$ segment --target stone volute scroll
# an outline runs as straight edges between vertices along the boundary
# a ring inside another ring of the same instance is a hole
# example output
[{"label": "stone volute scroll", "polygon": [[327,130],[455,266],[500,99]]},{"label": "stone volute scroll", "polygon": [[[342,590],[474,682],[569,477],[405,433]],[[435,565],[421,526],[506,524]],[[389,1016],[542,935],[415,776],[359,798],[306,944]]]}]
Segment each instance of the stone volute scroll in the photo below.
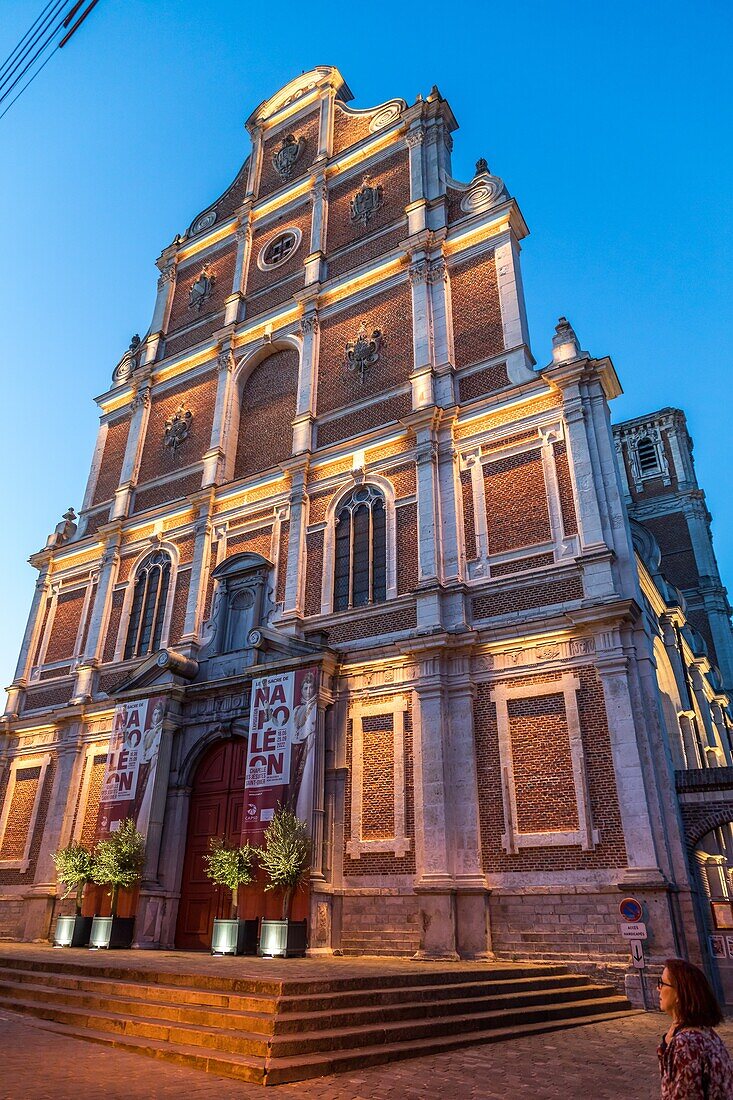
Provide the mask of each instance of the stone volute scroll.
[{"label": "stone volute scroll", "polygon": [[142,351],[142,343],[139,334],[135,333],[132,337],[128,348],[115,368],[112,377],[113,383],[118,384],[122,383],[128,380],[134,371],[140,364],[140,359]]},{"label": "stone volute scroll", "polygon": [[507,197],[505,186],[501,178],[491,175],[486,158],[480,158],[476,163],[475,175],[468,188],[464,188],[465,193],[460,205],[463,212],[470,214],[492,207]]},{"label": "stone volute scroll", "polygon": [[305,138],[301,136],[297,140],[291,132],[284,137],[281,144],[272,157],[272,164],[277,174],[282,182],[287,182],[292,178],[296,164],[300,158],[305,147]]},{"label": "stone volute scroll", "polygon": [[375,328],[369,336],[365,322],[362,321],[354,339],[347,342],[345,350],[345,369],[358,375],[359,381],[363,384],[366,372],[378,362],[384,341],[380,330]]}]

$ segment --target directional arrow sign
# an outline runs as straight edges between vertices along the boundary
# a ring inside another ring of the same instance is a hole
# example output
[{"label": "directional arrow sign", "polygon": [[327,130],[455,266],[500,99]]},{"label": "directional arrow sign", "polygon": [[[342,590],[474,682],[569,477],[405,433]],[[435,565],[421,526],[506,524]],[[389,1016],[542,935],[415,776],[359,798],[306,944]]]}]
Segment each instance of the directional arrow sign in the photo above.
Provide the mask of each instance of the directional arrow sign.
[{"label": "directional arrow sign", "polygon": [[634,967],[640,969],[645,967],[645,960],[643,952],[642,940],[630,940],[631,956]]}]

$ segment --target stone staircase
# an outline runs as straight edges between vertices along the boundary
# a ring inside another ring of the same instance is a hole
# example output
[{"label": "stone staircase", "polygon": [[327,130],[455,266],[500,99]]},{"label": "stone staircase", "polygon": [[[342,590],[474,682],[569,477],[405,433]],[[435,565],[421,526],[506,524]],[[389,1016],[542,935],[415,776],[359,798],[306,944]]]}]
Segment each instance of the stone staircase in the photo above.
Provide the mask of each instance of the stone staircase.
[{"label": "stone staircase", "polygon": [[346,928],[342,930],[340,947],[344,956],[351,957],[360,957],[366,955],[377,957],[412,957],[420,948],[420,933],[418,929],[399,931],[387,929],[376,930],[353,930]]},{"label": "stone staircase", "polygon": [[0,1005],[37,1018],[55,1032],[162,1058],[233,1078],[272,1086],[390,1061],[626,1016],[631,1010],[628,1001],[616,992],[558,965],[500,964],[429,969],[417,963],[379,973],[378,964],[366,973],[344,960],[333,977],[310,979],[268,978],[263,965],[261,977],[187,973],[103,962],[83,963],[81,951],[73,962],[64,958],[0,957]]}]

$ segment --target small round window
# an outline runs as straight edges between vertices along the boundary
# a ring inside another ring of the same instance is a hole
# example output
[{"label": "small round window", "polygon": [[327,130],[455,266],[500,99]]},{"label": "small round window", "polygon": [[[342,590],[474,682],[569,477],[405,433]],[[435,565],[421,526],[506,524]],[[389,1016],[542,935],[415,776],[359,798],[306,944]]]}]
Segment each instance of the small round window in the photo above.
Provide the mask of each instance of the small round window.
[{"label": "small round window", "polygon": [[260,270],[270,270],[278,267],[287,261],[295,252],[301,243],[302,233],[299,228],[295,227],[286,230],[273,237],[260,251],[257,262]]}]

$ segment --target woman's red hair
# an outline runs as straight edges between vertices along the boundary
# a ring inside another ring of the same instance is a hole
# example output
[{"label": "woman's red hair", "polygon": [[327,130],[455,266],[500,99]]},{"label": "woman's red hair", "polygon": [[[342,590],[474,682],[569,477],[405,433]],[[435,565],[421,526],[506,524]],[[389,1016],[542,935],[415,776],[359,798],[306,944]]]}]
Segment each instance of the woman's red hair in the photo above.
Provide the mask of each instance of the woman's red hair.
[{"label": "woman's red hair", "polygon": [[682,959],[674,958],[666,960],[665,964],[672,985],[677,993],[679,1024],[688,1027],[715,1027],[723,1021],[723,1014],[706,976],[698,967]]}]

